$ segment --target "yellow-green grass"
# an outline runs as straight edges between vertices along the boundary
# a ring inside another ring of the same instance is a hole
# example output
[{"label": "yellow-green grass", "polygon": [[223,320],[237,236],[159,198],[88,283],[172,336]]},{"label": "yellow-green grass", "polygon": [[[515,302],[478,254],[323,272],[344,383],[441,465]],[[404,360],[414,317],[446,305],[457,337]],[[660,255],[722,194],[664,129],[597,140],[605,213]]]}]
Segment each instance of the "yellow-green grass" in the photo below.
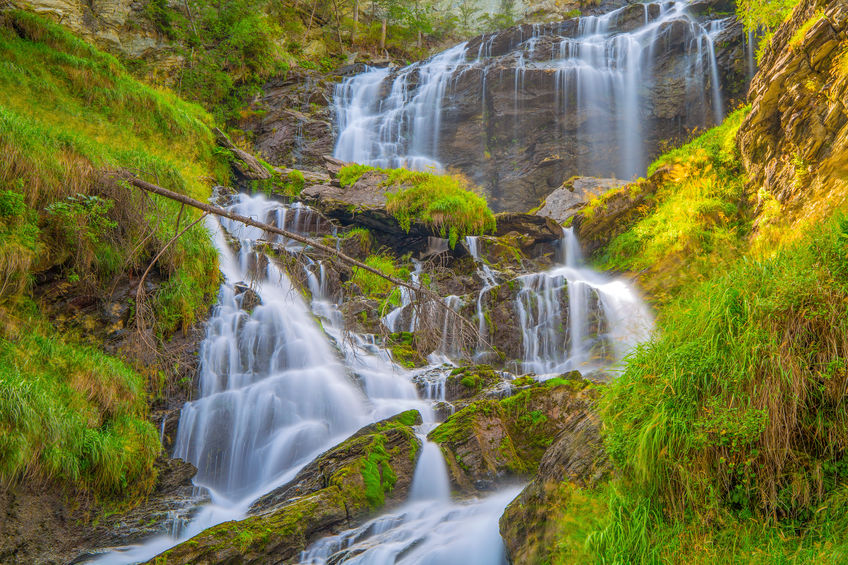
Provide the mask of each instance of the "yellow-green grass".
[{"label": "yellow-green grass", "polygon": [[[215,147],[210,117],[196,105],[185,103],[168,91],[156,89],[134,80],[114,57],[101,52],[58,26],[27,12],[11,11],[0,15],[0,196],[0,466],[0,482],[50,481],[104,500],[134,502],[146,495],[155,480],[153,461],[160,448],[155,428],[147,421],[145,378],[125,363],[84,343],[91,336],[60,334],[43,315],[45,308],[32,297],[31,288],[36,274],[49,272],[74,293],[106,299],[121,276],[139,276],[162,246],[176,233],[176,219],[184,227],[198,215],[169,201],[136,193],[110,177],[110,171],[127,168],[145,179],[202,200],[208,198],[214,181],[226,182],[228,160]],[[163,337],[194,322],[211,301],[218,286],[217,254],[201,225],[187,232],[161,257],[153,275],[164,281],[151,303],[155,333]]]},{"label": "yellow-green grass", "polygon": [[494,231],[496,227],[495,218],[484,197],[476,193],[474,187],[462,176],[430,173],[400,169],[383,169],[362,165],[348,165],[339,171],[339,181],[343,187],[355,183],[365,172],[374,171],[386,175],[383,186],[398,188],[386,194],[388,212],[396,218],[404,230],[409,231],[413,222],[418,221],[430,227],[442,236],[449,239],[450,246],[454,247],[459,240],[467,235],[479,235]]},{"label": "yellow-green grass", "polygon": [[[746,195],[744,175],[736,147],[735,136],[747,112],[747,107],[733,113],[719,126],[708,131],[691,142],[662,156],[649,167],[649,174],[662,167],[670,168],[670,176],[657,189],[654,197],[655,207],[626,231],[613,239],[599,256],[602,268],[642,273],[643,286],[655,302],[662,303],[677,295],[684,288],[710,276],[715,269],[738,256],[744,247],[744,239],[750,229],[750,220],[744,212]],[[603,201],[590,203],[587,214],[591,214],[596,206],[603,206]]]}]

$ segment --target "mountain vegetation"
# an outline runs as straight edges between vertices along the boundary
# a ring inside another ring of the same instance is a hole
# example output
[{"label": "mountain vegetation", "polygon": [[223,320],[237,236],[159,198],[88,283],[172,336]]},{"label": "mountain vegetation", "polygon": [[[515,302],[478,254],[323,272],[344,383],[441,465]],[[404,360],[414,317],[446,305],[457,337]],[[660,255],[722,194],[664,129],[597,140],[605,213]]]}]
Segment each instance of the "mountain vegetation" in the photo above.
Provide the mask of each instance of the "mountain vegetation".
[{"label": "mountain vegetation", "polygon": [[[263,178],[248,178],[236,165],[238,150],[217,145],[216,129],[226,130],[244,151],[254,151],[251,134],[238,129],[244,119],[265,117],[255,99],[302,78],[333,85],[347,64],[414,61],[468,37],[519,23],[518,6],[507,0],[490,12],[471,0],[338,0],[149,2],[141,14],[178,63],[162,73],[157,59],[135,58],[90,42],[31,9],[0,9],[0,495],[20,488],[56,492],[81,530],[114,513],[143,505],[158,486],[168,414],[153,422],[152,411],[178,408],[196,390],[194,353],[221,282],[217,252],[198,212],[158,196],[136,192],[120,178],[126,173],[205,202],[231,185],[288,203],[315,186],[344,193],[369,172],[386,176],[381,213],[401,227],[387,236],[374,227],[379,222],[351,205],[344,212],[360,220],[325,239],[383,274],[412,282],[414,266],[403,235],[444,238],[452,262],[415,275],[415,283],[457,299],[482,278],[478,270],[498,264],[505,276],[459,309],[479,328],[474,343],[519,338],[512,305],[527,285],[524,273],[554,264],[554,253],[530,254],[563,234],[558,222],[524,214],[495,215],[483,195],[464,175],[328,163],[330,175],[257,159]],[[499,372],[486,365],[457,367],[452,374],[459,409],[431,432],[467,492],[550,472],[553,449],[596,450],[596,472],[547,481],[537,501],[540,523],[511,527],[525,499],[517,498],[502,520],[502,530],[520,531],[538,563],[848,563],[848,239],[848,180],[845,107],[848,85],[848,8],[825,0],[737,0],[736,13],[746,30],[759,37],[758,69],[747,98],[724,121],[656,157],[644,177],[591,197],[566,224],[592,244],[592,265],[635,279],[656,312],[654,335],[628,355],[610,382],[590,383],[571,373],[542,385],[525,376],[498,390]],[[239,523],[219,524],[165,556],[172,563],[203,557],[238,560],[247,549],[264,560],[280,545],[293,557],[317,537],[358,525],[378,508],[405,499],[421,446],[418,415],[410,411],[363,429],[308,465],[298,475],[312,490],[290,496],[267,523],[261,513]],[[371,331],[402,303],[402,293],[383,277],[360,268],[340,269],[323,255],[346,302],[338,315]],[[426,362],[416,334],[405,327],[383,337],[399,363],[410,368]],[[559,444],[578,424],[597,431],[597,443]],[[317,104],[311,93],[285,110],[302,123]],[[466,236],[485,236],[487,257],[460,248]],[[307,249],[284,268],[312,277]],[[329,461],[335,465],[323,483],[307,473]],[[574,2],[572,17],[606,3]],[[491,348],[495,360],[506,367],[504,348]],[[17,552],[0,542],[0,562]]]}]

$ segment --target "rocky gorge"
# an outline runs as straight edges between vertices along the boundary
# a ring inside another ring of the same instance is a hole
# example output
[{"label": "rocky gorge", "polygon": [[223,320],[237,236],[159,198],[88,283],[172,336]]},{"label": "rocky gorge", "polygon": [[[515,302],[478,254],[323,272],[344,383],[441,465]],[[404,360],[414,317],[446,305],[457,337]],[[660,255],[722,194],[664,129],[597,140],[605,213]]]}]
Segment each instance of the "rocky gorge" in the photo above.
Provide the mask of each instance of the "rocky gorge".
[{"label": "rocky gorge", "polygon": [[[272,79],[225,129],[210,128],[200,137],[230,170],[189,226],[184,218],[200,190],[172,182],[173,173],[145,177],[186,196],[149,267],[112,286],[107,303],[80,297],[52,271],[32,278],[47,317],[132,362],[130,329],[163,314],[134,308],[143,291],[155,297],[179,271],[148,272],[182,233],[203,233],[220,270],[202,301],[206,316],[159,340],[147,363],[172,363],[180,385],[164,381],[149,414],[158,430],[156,463],[147,493],[128,508],[74,505],[72,495],[0,477],[0,561],[14,563],[453,563],[714,562],[719,552],[742,564],[761,538],[814,562],[836,558],[848,531],[834,514],[844,486],[844,345],[840,317],[846,127],[844,95],[847,12],[841,2],[803,0],[767,40],[754,75],[752,38],[727,2],[605,3],[561,20],[552,7],[533,22],[478,36],[413,65],[293,70]],[[109,431],[123,424],[105,423],[129,389],[84,388],[68,369],[70,385],[103,405],[104,416],[88,409],[89,424]],[[104,42],[93,19],[80,16],[71,29]],[[129,191],[138,172],[126,165],[114,177]],[[18,425],[0,419],[3,433]]]}]

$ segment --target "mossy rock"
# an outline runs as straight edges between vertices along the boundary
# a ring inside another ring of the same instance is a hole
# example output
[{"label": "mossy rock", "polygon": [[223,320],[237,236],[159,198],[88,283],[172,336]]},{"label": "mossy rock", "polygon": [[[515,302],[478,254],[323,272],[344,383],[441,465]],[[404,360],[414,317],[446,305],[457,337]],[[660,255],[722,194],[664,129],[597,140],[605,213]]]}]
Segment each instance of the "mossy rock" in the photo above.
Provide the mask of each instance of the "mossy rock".
[{"label": "mossy rock", "polygon": [[446,459],[453,484],[459,490],[467,493],[491,488],[493,484],[531,475],[536,471],[545,452],[560,432],[576,419],[582,418],[590,410],[595,390],[588,381],[581,379],[556,379],[540,383],[534,382],[504,399],[486,398],[474,401],[454,414],[430,433],[428,438],[440,444]]},{"label": "mossy rock", "polygon": [[475,366],[459,367],[452,370],[445,383],[445,399],[450,402],[474,397],[483,390],[494,386],[503,381],[501,374],[488,365],[473,365]]},{"label": "mossy rock", "polygon": [[407,497],[421,445],[412,427],[421,423],[421,415],[415,410],[410,410],[361,429],[342,443],[325,452],[304,468],[292,481],[257,500],[250,510],[251,516],[243,520],[224,523],[209,529],[152,560],[150,564],[249,563],[285,562],[295,558],[314,540],[356,526],[384,507],[402,503]]}]

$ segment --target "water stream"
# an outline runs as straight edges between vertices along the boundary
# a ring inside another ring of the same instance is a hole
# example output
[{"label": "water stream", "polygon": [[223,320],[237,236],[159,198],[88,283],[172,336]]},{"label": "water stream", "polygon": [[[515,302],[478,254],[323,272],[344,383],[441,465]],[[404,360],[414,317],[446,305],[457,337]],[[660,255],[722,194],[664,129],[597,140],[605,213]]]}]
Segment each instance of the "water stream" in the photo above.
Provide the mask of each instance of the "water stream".
[{"label": "water stream", "polygon": [[[199,397],[183,407],[173,455],[191,462],[199,469],[194,483],[209,490],[212,499],[188,524],[175,520],[169,533],[136,546],[112,550],[97,562],[107,564],[142,562],[218,523],[244,517],[253,500],[292,479],[305,464],[364,425],[409,409],[420,410],[424,423],[417,429],[423,445],[407,504],[356,528],[318,541],[302,553],[302,563],[419,564],[495,565],[506,562],[497,520],[520,487],[505,488],[486,498],[459,502],[451,499],[448,475],[439,447],[425,438],[436,423],[432,403],[444,399],[444,365],[462,362],[457,320],[440,310],[441,345],[429,358],[430,366],[415,373],[397,365],[375,336],[347,332],[339,308],[345,291],[330,287],[324,263],[308,259],[300,266],[308,296],[267,251],[268,244],[285,254],[301,252],[301,245],[225,219],[207,222],[219,253],[223,283],[200,350]],[[620,140],[622,177],[645,170],[640,141],[639,86],[650,79],[653,50],[661,27],[673,20],[685,22],[691,39],[693,79],[710,93],[712,107],[720,113],[721,103],[713,40],[723,24],[718,20],[704,27],[686,14],[686,1],[644,5],[644,24],[629,32],[617,29],[620,10],[601,17],[582,18],[574,35],[558,36],[556,26],[533,26],[515,47],[521,50],[515,72],[516,93],[522,89],[524,69],[549,67],[558,97],[554,112],[567,113],[605,100],[620,116],[588,121],[584,128],[610,128]],[[596,272],[584,265],[574,233],[564,230],[558,263],[548,271],[519,276],[513,305],[522,340],[521,370],[544,377],[576,369],[584,373],[608,369],[651,333],[651,314],[631,285]],[[472,53],[464,43],[419,64],[399,70],[373,69],[344,81],[335,93],[339,132],[335,155],[340,159],[393,167],[441,168],[440,140],[444,100],[458,77],[472,67],[482,67],[481,80],[486,80],[494,35]],[[231,211],[307,235],[324,235],[331,227],[308,208],[242,194],[232,198]],[[486,298],[506,278],[487,263],[479,237],[464,240],[482,285],[475,296],[445,296],[444,303],[455,311],[474,301],[480,339],[473,356],[478,362],[487,360]],[[420,322],[412,308],[415,296],[402,288],[400,305],[381,320],[389,331],[414,331]],[[430,371],[423,400],[412,378]],[[539,47],[540,38],[554,34],[557,41],[546,56]],[[412,278],[419,281],[423,265],[415,262]]]}]

